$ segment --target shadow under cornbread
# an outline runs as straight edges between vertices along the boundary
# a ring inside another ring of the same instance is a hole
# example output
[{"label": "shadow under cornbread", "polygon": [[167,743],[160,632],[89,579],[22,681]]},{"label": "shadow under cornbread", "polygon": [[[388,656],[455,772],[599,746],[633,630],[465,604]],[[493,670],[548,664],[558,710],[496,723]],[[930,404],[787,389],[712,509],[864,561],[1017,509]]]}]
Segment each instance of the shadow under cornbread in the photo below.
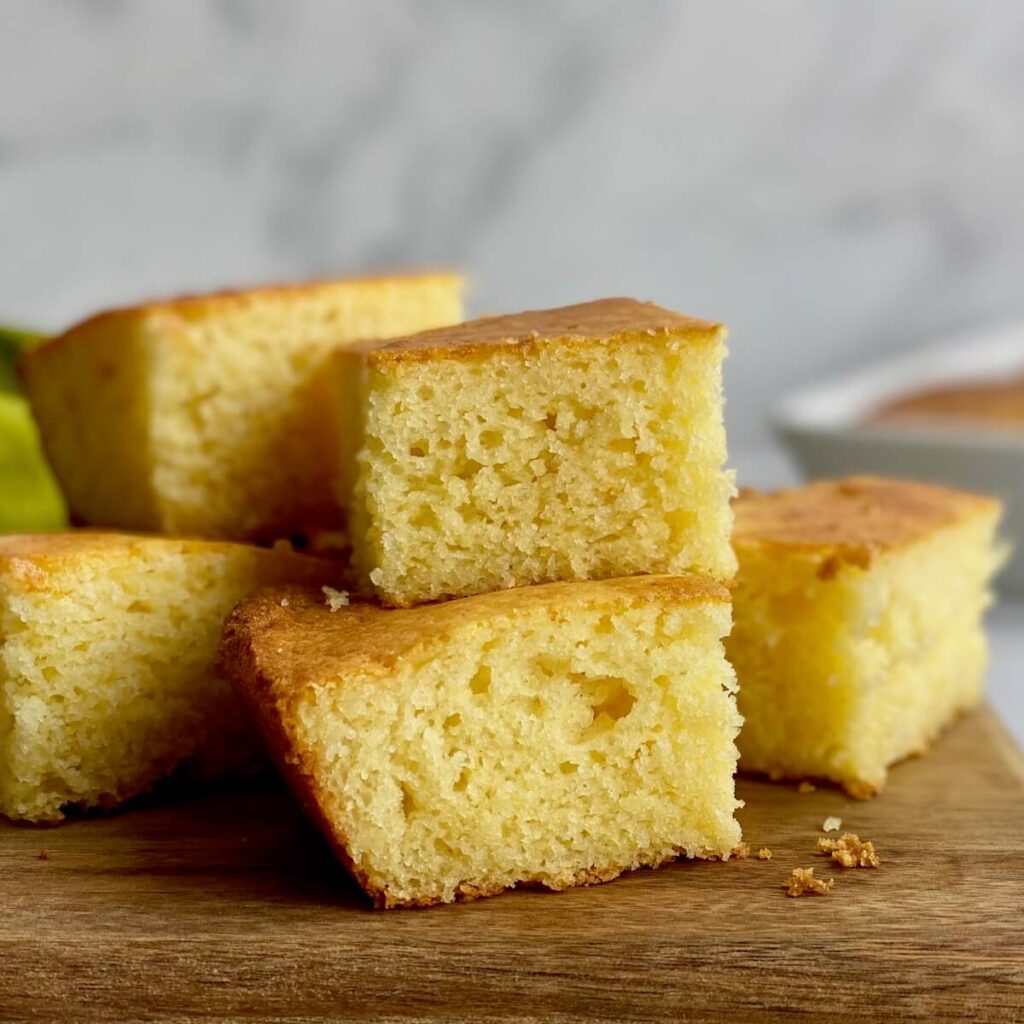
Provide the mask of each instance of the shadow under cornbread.
[{"label": "shadow under cornbread", "polygon": [[[382,1014],[410,1020],[512,1019],[777,1020],[789,1013],[811,1020],[860,1011],[874,1020],[1010,1021],[1022,1013],[1024,994],[1024,761],[989,710],[982,708],[942,735],[929,756],[895,767],[886,791],[870,803],[855,802],[833,788],[800,795],[794,786],[740,779],[739,793],[749,805],[740,814],[748,845],[773,849],[772,861],[689,862],[629,875],[611,884],[553,894],[523,890],[476,903],[385,913],[371,911],[285,794],[275,787],[226,793],[52,828],[0,825],[0,1018],[11,1021],[141,1019],[371,1019]],[[843,827],[875,842],[884,863],[877,871],[844,870],[814,852],[825,816],[842,817]],[[830,896],[787,899],[782,886],[794,866],[811,866],[837,882]]]}]

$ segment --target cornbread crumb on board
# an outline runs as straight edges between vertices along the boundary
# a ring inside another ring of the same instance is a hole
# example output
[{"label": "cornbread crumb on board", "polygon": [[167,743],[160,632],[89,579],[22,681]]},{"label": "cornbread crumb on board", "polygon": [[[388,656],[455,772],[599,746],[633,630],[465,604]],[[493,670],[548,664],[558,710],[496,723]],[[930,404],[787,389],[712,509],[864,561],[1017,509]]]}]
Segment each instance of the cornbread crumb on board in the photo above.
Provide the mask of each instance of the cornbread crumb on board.
[{"label": "cornbread crumb on board", "polygon": [[288,588],[289,607],[281,607],[281,591],[265,590],[236,607],[225,627],[220,660],[266,734],[272,755],[345,866],[379,907],[422,906],[488,896],[522,883],[558,890],[610,880],[626,870],[679,859],[726,859],[741,842],[734,777],[738,728],[732,673],[720,641],[730,625],[728,592],[724,585],[693,575],[546,584],[404,609],[359,602],[331,611],[318,590]]},{"label": "cornbread crumb on board", "polygon": [[758,850],[757,858],[764,861],[771,860],[773,856],[773,851],[769,848],[763,847]]},{"label": "cornbread crumb on board", "polygon": [[[325,596],[327,606],[333,613],[350,604],[350,598],[348,592],[336,589],[330,586],[322,586],[322,591]],[[281,607],[287,607],[290,600],[286,597],[281,600]]]},{"label": "cornbread crumb on board", "polygon": [[806,780],[799,782],[797,790],[800,794],[809,794],[815,792],[817,788],[814,784]]},{"label": "cornbread crumb on board", "polygon": [[357,427],[341,432],[350,441],[340,460],[339,501],[347,509],[354,565],[360,588],[370,586],[386,605],[401,606],[550,581],[694,571],[724,581],[734,576],[735,558],[730,542],[733,478],[726,462],[721,380],[726,328],[631,299],[613,298],[566,307],[492,318],[339,351],[334,357],[338,407],[347,409]]},{"label": "cornbread crumb on board", "polygon": [[842,819],[835,816],[829,816],[824,821],[822,825],[822,831],[826,832],[837,831],[842,825]]},{"label": "cornbread crumb on board", "polygon": [[746,722],[739,740],[742,769],[774,778],[828,780],[856,799],[868,799],[884,786],[890,764],[926,750],[945,727],[980,701],[988,648],[982,616],[992,599],[992,578],[1006,557],[996,533],[1002,506],[995,499],[923,483],[859,476],[765,494],[746,491],[734,504],[736,523],[733,541],[740,565],[733,587],[735,626],[726,644],[739,680],[738,701]]},{"label": "cornbread crumb on board", "polygon": [[730,854],[730,859],[743,860],[749,858],[750,854],[750,849],[749,845],[746,841],[742,841],[734,847]]},{"label": "cornbread crumb on board", "polygon": [[861,840],[856,834],[844,833],[839,839],[822,838],[818,839],[818,848],[820,852],[830,855],[831,859],[845,868],[878,868],[881,864],[881,859],[876,852],[873,842]]},{"label": "cornbread crumb on board", "polygon": [[826,895],[832,892],[834,885],[834,880],[830,878],[826,880],[815,877],[815,871],[814,867],[806,868],[793,868],[791,875],[786,884],[787,897],[799,897],[807,895]]}]

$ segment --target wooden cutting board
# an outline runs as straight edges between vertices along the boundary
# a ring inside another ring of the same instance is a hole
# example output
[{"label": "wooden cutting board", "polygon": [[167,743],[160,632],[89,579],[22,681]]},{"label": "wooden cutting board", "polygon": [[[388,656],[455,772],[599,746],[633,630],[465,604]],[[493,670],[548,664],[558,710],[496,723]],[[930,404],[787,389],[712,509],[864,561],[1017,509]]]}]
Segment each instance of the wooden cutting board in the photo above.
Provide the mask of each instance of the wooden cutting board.
[{"label": "wooden cutting board", "polygon": [[[46,829],[0,825],[0,1021],[401,1019],[406,1020],[562,1020],[597,1019],[774,1021],[791,1014],[807,1021],[840,1020],[1006,1021],[1024,1020],[1024,761],[989,711],[962,720],[926,758],[901,765],[883,796],[863,805],[825,788],[802,796],[791,786],[741,781],[743,827],[751,847],[770,846],[774,859],[682,864],[634,874],[611,884],[557,894],[522,891],[479,902],[421,911],[371,912],[282,791],[266,788],[147,805],[117,816]],[[876,844],[885,862],[880,870],[834,870],[814,849],[828,814]],[[831,896],[788,899],[781,886],[793,866],[813,866],[836,881]]]}]

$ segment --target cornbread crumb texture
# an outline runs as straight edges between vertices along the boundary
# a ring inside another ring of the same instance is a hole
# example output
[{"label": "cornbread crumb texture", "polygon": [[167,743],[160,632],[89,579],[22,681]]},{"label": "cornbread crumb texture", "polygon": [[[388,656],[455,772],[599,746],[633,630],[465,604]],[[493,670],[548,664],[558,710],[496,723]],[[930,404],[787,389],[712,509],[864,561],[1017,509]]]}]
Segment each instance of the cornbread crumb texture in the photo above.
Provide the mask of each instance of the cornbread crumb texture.
[{"label": "cornbread crumb texture", "polygon": [[389,604],[402,605],[547,581],[695,570],[721,580],[732,576],[736,562],[730,546],[732,477],[722,469],[727,454],[720,391],[725,328],[628,299],[613,300],[484,320],[401,339],[363,344],[335,354],[337,405],[351,414],[340,436],[353,442],[343,455],[338,498],[348,509],[354,561],[361,579]]},{"label": "cornbread crumb texture", "polygon": [[856,834],[844,833],[839,839],[822,838],[818,839],[818,851],[830,855],[831,859],[845,868],[878,868],[882,864],[872,841],[862,841]]},{"label": "cornbread crumb texture", "polygon": [[842,825],[842,819],[834,816],[829,816],[824,821],[822,825],[822,831],[826,832],[837,831]]},{"label": "cornbread crumb texture", "polygon": [[212,667],[222,620],[237,601],[261,584],[292,581],[318,582],[337,570],[329,563],[232,544],[101,533],[0,537],[0,814],[37,821],[60,821],[65,806],[108,807],[143,791],[178,767],[200,777],[245,770],[262,757],[256,736],[226,682]]},{"label": "cornbread crumb texture", "polygon": [[840,480],[815,482],[766,494],[746,488],[735,503],[734,545],[739,550],[776,548],[790,554],[804,553],[813,558],[822,579],[834,578],[846,562],[867,569],[874,558],[921,540],[944,528],[980,518],[997,519],[1002,508],[996,499],[932,484],[867,476],[855,476]]},{"label": "cornbread crumb texture", "polygon": [[792,897],[799,897],[807,895],[826,895],[832,892],[834,885],[834,880],[830,878],[826,880],[815,877],[814,868],[798,868],[793,869],[790,877],[786,884],[787,896]]},{"label": "cornbread crumb texture", "polygon": [[394,611],[358,602],[331,612],[318,591],[289,590],[285,608],[279,591],[264,592],[243,603],[227,621],[221,659],[261,723],[277,761],[342,859],[378,906],[424,905],[489,895],[520,883],[556,889],[607,880],[626,870],[682,856],[727,858],[740,840],[733,780],[738,726],[731,673],[719,639],[729,628],[728,594],[722,587],[698,577],[651,577],[541,586]]},{"label": "cornbread crumb texture", "polygon": [[328,350],[367,336],[393,335],[461,320],[461,278],[452,274],[426,274],[227,293],[155,303],[98,315],[26,355],[21,369],[45,447],[75,519],[94,525],[240,539],[334,525],[339,517],[329,484],[336,465],[334,428],[323,367]]},{"label": "cornbread crumb texture", "polygon": [[740,681],[739,703],[746,722],[740,741],[741,767],[777,778],[833,780],[858,799],[870,797],[884,785],[889,764],[926,748],[946,724],[979,701],[988,651],[981,618],[991,599],[990,584],[1004,556],[994,538],[1001,506],[991,499],[924,484],[858,477],[843,481],[818,483],[769,495],[746,493],[736,502],[735,546],[740,566],[733,588],[735,626],[726,644]]}]

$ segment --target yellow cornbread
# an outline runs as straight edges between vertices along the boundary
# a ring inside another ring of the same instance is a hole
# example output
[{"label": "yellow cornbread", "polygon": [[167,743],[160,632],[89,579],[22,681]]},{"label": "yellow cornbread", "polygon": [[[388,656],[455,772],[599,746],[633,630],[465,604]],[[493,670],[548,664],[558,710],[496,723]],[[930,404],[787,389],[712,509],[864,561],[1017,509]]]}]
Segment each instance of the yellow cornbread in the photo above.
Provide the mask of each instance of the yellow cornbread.
[{"label": "yellow cornbread", "polygon": [[342,281],[190,297],[99,314],[29,353],[22,359],[22,375],[45,447],[76,523],[240,540],[263,534],[277,536],[336,522],[330,486],[334,445],[321,397],[319,374],[327,350],[357,338],[387,336],[453,323],[461,319],[461,278],[450,273]]},{"label": "yellow cornbread", "polygon": [[736,503],[735,547],[740,565],[733,589],[735,625],[726,647],[739,681],[739,707],[746,721],[739,741],[742,768],[786,778],[821,777],[843,784],[853,796],[869,796],[884,785],[889,764],[923,750],[955,715],[979,701],[988,652],[981,618],[990,601],[990,583],[1004,556],[994,539],[1001,508],[996,500],[931,485],[862,476],[767,494],[744,493]]},{"label": "yellow cornbread", "polygon": [[733,781],[738,724],[733,677],[719,638],[730,628],[727,589],[697,576],[547,584],[396,611],[364,603],[330,606],[321,593],[290,588],[264,591],[241,604],[225,625],[221,662],[263,729],[272,755],[347,867],[378,906],[424,905],[489,895],[523,882],[557,889],[609,880],[626,870],[679,857],[727,857],[740,838]]},{"label": "yellow cornbread", "polygon": [[340,500],[348,509],[354,564],[361,581],[388,604],[400,605],[549,581],[691,571],[726,580],[736,567],[730,544],[732,477],[722,470],[727,451],[722,415],[721,369],[725,328],[630,299],[609,299],[576,306],[480,320],[404,338],[356,345],[334,356],[338,406],[345,412]]},{"label": "yellow cornbread", "polygon": [[113,534],[81,533],[0,537],[0,812],[14,819],[60,821],[65,805],[110,807],[145,790],[179,766],[204,778],[253,766],[261,750],[244,711],[212,664],[222,623],[235,603],[261,585],[294,581],[317,584],[338,575],[336,565],[303,556],[235,544]]}]

